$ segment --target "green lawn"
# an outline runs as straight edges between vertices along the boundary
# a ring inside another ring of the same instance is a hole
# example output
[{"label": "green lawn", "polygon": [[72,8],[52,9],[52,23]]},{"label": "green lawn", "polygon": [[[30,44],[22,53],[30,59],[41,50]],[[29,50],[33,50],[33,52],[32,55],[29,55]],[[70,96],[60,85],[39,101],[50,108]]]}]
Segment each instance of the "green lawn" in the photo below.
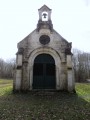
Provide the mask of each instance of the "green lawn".
[{"label": "green lawn", "polygon": [[37,92],[33,93],[28,93],[24,94],[20,93],[14,94],[12,92],[12,80],[0,80],[0,120],[90,120],[90,83],[86,84],[77,83],[76,86],[76,94],[63,92],[54,92],[46,94],[40,93],[38,94]]},{"label": "green lawn", "polygon": [[13,81],[12,80],[0,79],[0,96],[7,94],[13,93],[12,92],[12,87]]}]

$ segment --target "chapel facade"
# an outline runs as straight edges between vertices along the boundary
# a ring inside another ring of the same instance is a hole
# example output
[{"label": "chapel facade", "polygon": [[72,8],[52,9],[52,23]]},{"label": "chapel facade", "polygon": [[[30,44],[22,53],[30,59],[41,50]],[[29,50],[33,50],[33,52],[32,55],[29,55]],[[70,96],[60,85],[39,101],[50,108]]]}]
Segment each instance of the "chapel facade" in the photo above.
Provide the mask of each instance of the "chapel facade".
[{"label": "chapel facade", "polygon": [[32,32],[26,37],[21,41],[18,43],[17,48],[18,46],[18,51],[16,54],[16,72],[13,86],[13,90],[16,91],[24,91],[29,90],[27,91],[38,90],[65,90],[71,92],[73,92],[75,89],[74,73],[73,69],[72,60],[72,55],[71,51],[72,45],[71,41],[70,43],[66,40],[58,33],[53,29],[53,26],[51,18],[51,9],[45,5],[44,5],[39,9],[38,10],[39,14],[39,18],[36,29]]}]

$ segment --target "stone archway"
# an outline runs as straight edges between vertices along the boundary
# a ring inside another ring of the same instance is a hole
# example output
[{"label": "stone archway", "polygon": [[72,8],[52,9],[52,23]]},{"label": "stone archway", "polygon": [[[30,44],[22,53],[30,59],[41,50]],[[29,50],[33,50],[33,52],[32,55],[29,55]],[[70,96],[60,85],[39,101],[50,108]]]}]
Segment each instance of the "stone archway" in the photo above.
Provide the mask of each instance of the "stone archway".
[{"label": "stone archway", "polygon": [[59,54],[54,50],[51,48],[39,48],[35,50],[31,53],[31,54],[29,58],[28,65],[28,69],[29,73],[28,75],[29,79],[30,89],[31,91],[33,88],[33,73],[34,61],[37,56],[41,54],[48,54],[52,56],[55,62],[55,68],[56,82],[56,88],[55,86],[56,90],[58,90],[62,89],[62,82],[60,78],[61,70],[61,62]]},{"label": "stone archway", "polygon": [[52,56],[48,54],[43,53],[45,54],[40,54],[37,56],[36,57],[34,61],[33,70],[33,86],[32,84],[33,88],[34,89],[56,89],[56,77],[55,66],[55,62]]}]

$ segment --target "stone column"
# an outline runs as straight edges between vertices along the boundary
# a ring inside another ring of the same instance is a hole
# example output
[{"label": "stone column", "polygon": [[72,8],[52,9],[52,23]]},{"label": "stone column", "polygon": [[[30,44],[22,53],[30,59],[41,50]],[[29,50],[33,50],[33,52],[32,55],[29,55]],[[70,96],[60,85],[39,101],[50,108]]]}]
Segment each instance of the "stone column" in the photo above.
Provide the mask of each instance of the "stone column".
[{"label": "stone column", "polygon": [[51,11],[49,11],[48,14],[48,20],[51,20]]},{"label": "stone column", "polygon": [[[55,70],[56,74],[56,90],[60,90],[61,88],[60,84],[61,86],[60,81],[60,69],[57,65],[56,68],[56,72]],[[59,64],[59,66],[60,66],[60,65]]]},{"label": "stone column", "polygon": [[39,11],[39,20],[42,20],[42,13],[43,12]]},{"label": "stone column", "polygon": [[29,89],[29,85],[28,74],[28,61],[23,61],[23,66],[22,70],[23,68],[22,75],[23,78],[22,79],[22,90],[25,91]]},{"label": "stone column", "polygon": [[71,55],[67,55],[66,59],[67,57],[67,78],[68,90],[69,92],[73,92],[74,88],[74,81],[73,76],[72,63],[72,56]]},{"label": "stone column", "polygon": [[69,92],[73,92],[74,90],[74,77],[73,73],[72,60],[72,55],[71,51],[72,43],[68,43],[66,48],[65,51],[66,55],[67,69],[67,80],[68,90]]},{"label": "stone column", "polygon": [[22,73],[22,49],[19,49],[16,55],[17,55],[16,60],[16,73],[15,80],[14,85],[15,83],[14,87],[15,85],[14,89],[19,91],[20,89],[21,91],[21,87]]},{"label": "stone column", "polygon": [[17,69],[16,72],[16,77],[15,86],[15,90],[19,90],[18,91],[21,89],[21,81],[22,75],[21,77],[22,71],[21,69]]}]

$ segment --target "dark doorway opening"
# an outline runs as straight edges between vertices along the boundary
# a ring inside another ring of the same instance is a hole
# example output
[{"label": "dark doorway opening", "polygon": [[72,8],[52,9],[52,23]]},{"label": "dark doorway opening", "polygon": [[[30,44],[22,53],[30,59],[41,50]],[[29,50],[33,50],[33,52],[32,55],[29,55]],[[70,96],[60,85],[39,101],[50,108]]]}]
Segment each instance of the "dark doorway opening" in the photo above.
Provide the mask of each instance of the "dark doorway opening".
[{"label": "dark doorway opening", "polygon": [[34,61],[33,72],[33,89],[55,89],[56,87],[56,82],[55,67],[55,62],[52,56],[48,54],[41,54],[37,56]]}]

